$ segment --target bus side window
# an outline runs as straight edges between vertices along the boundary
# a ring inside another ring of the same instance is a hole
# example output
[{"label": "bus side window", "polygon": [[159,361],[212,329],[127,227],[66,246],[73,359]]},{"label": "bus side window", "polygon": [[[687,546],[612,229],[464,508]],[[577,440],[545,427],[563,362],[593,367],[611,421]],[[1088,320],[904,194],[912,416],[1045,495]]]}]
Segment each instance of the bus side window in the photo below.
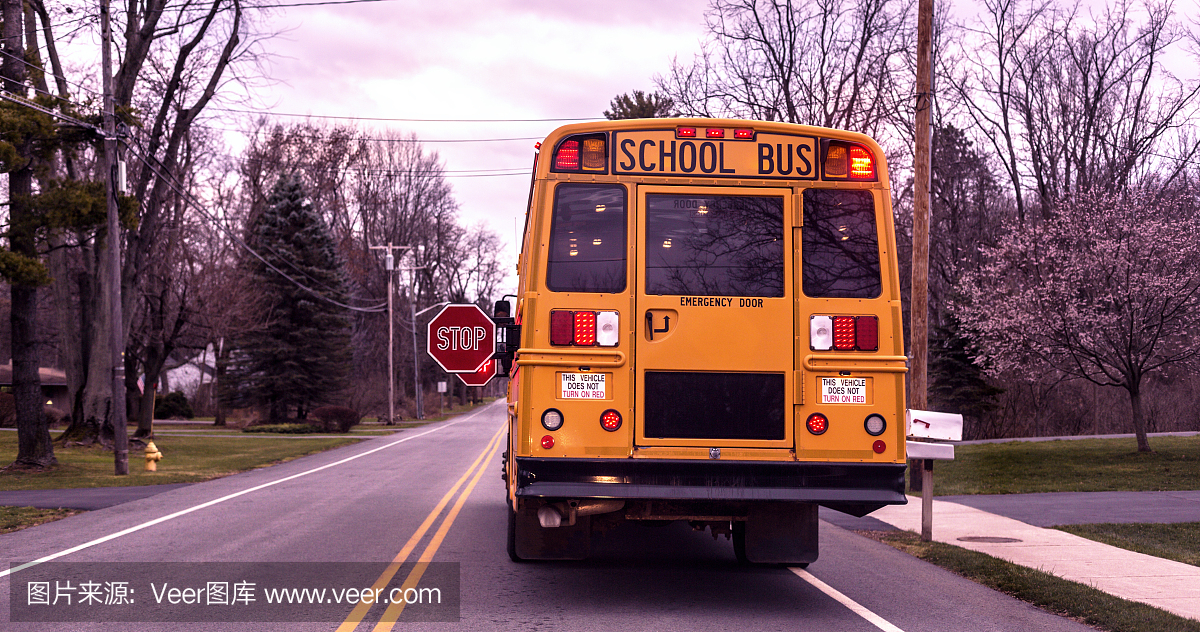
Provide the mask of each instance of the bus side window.
[{"label": "bus side window", "polygon": [[626,286],[626,230],[626,189],[619,185],[600,185],[563,183],[556,188],[548,257],[546,285],[553,292],[574,292],[616,293],[624,291]]},{"label": "bus side window", "polygon": [[881,295],[882,289],[875,211],[872,193],[868,191],[846,190],[806,189],[803,195],[804,218],[802,250],[803,293],[809,297],[832,298],[875,298]]}]

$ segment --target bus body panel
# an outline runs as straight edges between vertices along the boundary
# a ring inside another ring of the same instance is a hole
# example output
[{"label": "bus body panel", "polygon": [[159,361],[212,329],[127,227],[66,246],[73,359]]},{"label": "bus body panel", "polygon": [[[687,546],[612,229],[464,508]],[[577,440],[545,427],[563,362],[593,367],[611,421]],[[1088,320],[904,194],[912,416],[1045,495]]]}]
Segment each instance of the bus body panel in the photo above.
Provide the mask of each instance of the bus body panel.
[{"label": "bus body panel", "polygon": [[[741,559],[804,562],[815,560],[815,504],[863,515],[886,504],[904,504],[904,354],[896,247],[886,164],[881,147],[862,134],[779,123],[710,119],[657,119],[568,125],[558,129],[539,146],[518,267],[517,318],[521,340],[509,386],[510,433],[504,469],[510,504],[510,555],[532,559],[568,559],[584,555],[578,531],[600,519],[686,519],[732,536]],[[812,349],[814,318],[865,326],[862,341],[878,338],[874,349]],[[839,147],[862,147],[875,159],[873,181],[829,181],[822,170]],[[596,173],[563,173],[554,166],[556,150],[580,151],[583,141],[602,141],[607,157]],[[616,314],[616,344],[593,345],[589,327]],[[723,130],[724,139],[679,140],[676,129]],[[541,421],[548,410],[562,416],[562,427],[548,430]],[[871,415],[883,416],[887,428],[877,435],[867,431]],[[538,526],[550,509],[563,520],[561,527]],[[818,434],[806,424],[815,412],[828,421]],[[562,344],[568,316],[578,344]],[[751,139],[731,140],[736,129],[752,129]],[[621,417],[618,429],[600,424],[614,413]],[[553,538],[540,531],[570,527]],[[846,259],[860,257],[863,274]],[[832,261],[828,271],[813,261]]]}]

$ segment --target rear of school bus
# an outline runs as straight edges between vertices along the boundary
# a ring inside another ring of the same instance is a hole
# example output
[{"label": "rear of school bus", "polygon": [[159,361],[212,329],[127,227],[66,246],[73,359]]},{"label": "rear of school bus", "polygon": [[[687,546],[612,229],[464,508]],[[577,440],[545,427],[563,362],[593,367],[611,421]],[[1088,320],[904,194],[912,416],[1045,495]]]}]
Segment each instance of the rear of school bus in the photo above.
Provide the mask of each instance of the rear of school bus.
[{"label": "rear of school bus", "polygon": [[889,186],[882,149],[867,136],[807,126],[722,119],[650,119],[564,126],[545,139],[536,162],[520,262],[515,356],[509,394],[510,437],[504,472],[510,500],[509,551],[513,559],[579,559],[587,556],[593,529],[621,521],[684,520],[732,539],[739,559],[755,562],[806,564],[817,558],[817,506],[862,516],[886,504],[904,504],[904,371],[901,310]]}]

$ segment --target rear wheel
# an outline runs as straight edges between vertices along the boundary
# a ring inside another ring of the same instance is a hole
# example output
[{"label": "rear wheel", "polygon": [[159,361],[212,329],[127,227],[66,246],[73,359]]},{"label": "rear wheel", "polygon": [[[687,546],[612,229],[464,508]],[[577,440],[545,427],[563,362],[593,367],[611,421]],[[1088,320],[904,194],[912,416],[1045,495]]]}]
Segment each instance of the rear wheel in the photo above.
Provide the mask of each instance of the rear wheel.
[{"label": "rear wheel", "polygon": [[516,512],[510,507],[508,508],[507,535],[507,548],[508,554],[511,560],[516,563],[521,563],[527,561],[517,555],[516,538]]},{"label": "rear wheel", "polygon": [[735,521],[732,525],[732,538],[735,556],[739,564],[748,565],[749,561],[746,555],[746,523],[743,521]]}]

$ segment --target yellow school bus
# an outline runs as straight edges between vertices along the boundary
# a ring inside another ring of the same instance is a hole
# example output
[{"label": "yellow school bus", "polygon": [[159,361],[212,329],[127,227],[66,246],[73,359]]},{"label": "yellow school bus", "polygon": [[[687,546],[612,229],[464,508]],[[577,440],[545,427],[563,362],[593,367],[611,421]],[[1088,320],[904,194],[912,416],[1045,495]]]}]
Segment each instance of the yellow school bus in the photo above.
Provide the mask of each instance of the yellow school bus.
[{"label": "yellow school bus", "polygon": [[510,378],[508,394],[509,439],[504,472],[510,508],[507,545],[512,559],[583,559],[598,528],[620,521],[684,521],[732,539],[737,558],[748,562],[806,564],[817,558],[817,506],[861,516],[888,504],[904,504],[904,372],[901,305],[889,180],[879,144],[862,134],[793,124],[725,119],[639,119],[563,126],[538,145],[520,256],[517,302],[496,305],[504,340],[496,357]]}]

